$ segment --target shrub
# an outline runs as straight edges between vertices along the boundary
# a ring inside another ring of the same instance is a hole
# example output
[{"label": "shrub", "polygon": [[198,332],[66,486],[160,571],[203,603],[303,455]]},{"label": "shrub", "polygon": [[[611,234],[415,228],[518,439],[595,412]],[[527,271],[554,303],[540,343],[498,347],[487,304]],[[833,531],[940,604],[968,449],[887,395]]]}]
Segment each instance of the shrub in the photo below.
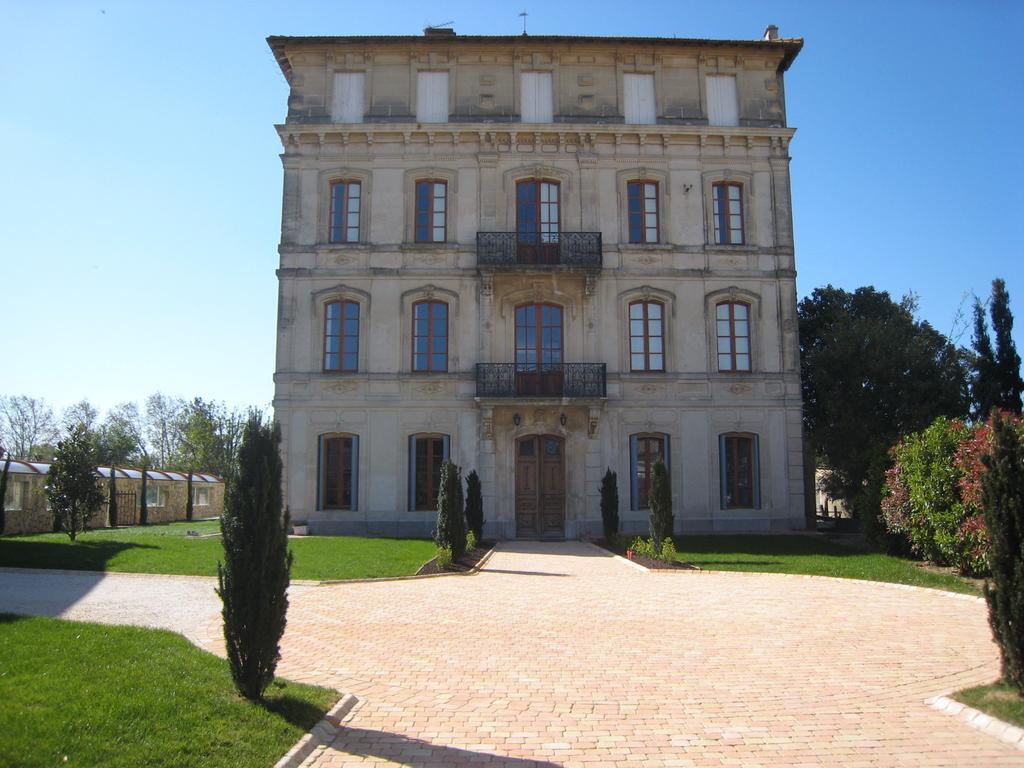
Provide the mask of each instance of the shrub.
[{"label": "shrub", "polygon": [[466,498],[465,513],[467,526],[474,535],[477,542],[482,541],[484,522],[481,483],[476,470],[472,470],[466,477]]},{"label": "shrub", "polygon": [[292,555],[288,550],[289,514],[282,507],[282,463],[278,448],[280,430],[274,422],[264,423],[259,413],[252,413],[244,427],[236,467],[229,479],[221,522],[224,563],[218,563],[218,594],[223,602],[224,634],[232,677],[238,692],[249,700],[259,700],[272,680],[280,657],[279,642],[285,628],[288,603],[286,591],[289,583]]},{"label": "shrub", "polygon": [[660,559],[668,563],[672,563],[676,561],[677,557],[677,551],[672,538],[666,537],[662,542],[660,549]]},{"label": "shrub", "polygon": [[66,439],[58,443],[54,459],[47,477],[46,495],[54,520],[55,531],[64,531],[74,541],[78,533],[84,531],[87,523],[101,507],[104,500],[103,493],[98,485],[94,471],[95,457],[92,441],[85,427],[80,425],[73,428]]},{"label": "shrub", "polygon": [[466,551],[471,552],[476,549],[478,545],[478,541],[476,535],[471,529],[466,535]]},{"label": "shrub", "polygon": [[437,566],[439,570],[449,570],[451,566],[453,558],[451,549],[444,547],[438,547],[436,551],[435,560]]},{"label": "shrub", "polygon": [[636,537],[629,548],[634,554],[651,559],[655,559],[655,554],[653,545],[650,540],[640,537]]},{"label": "shrub", "polygon": [[988,557],[992,575],[992,584],[986,581],[984,592],[989,609],[989,617],[995,640],[1000,647],[1003,679],[1024,696],[1024,450],[1020,436],[1007,420],[996,414],[992,423],[994,437],[992,454],[983,459],[987,470],[983,478],[982,496],[990,542]]},{"label": "shrub", "polygon": [[619,531],[619,517],[618,513],[619,499],[617,484],[617,474],[608,467],[599,488],[600,494],[600,506],[604,536],[607,541],[611,541]]},{"label": "shrub", "polygon": [[674,524],[674,517],[672,511],[671,489],[667,470],[663,461],[659,458],[653,466],[648,495],[650,510],[649,516],[651,539],[656,554],[665,538],[669,537],[673,534]]},{"label": "shrub", "polygon": [[462,501],[461,480],[458,467],[452,461],[445,461],[441,468],[440,484],[437,501],[437,518],[435,538],[438,547],[450,550],[453,558],[457,560],[464,554],[466,540],[465,519]]}]

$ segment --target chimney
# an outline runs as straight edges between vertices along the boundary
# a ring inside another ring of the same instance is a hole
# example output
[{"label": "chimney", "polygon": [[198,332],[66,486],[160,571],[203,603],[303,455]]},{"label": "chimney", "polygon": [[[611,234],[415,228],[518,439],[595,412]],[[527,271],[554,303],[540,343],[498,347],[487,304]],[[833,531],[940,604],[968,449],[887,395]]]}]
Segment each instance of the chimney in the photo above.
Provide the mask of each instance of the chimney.
[{"label": "chimney", "polygon": [[453,28],[443,27],[426,27],[423,31],[425,37],[432,38],[443,38],[454,37],[456,34]]},{"label": "chimney", "polygon": [[779,40],[779,29],[777,25],[772,24],[767,26],[762,39],[765,41],[775,41]]}]

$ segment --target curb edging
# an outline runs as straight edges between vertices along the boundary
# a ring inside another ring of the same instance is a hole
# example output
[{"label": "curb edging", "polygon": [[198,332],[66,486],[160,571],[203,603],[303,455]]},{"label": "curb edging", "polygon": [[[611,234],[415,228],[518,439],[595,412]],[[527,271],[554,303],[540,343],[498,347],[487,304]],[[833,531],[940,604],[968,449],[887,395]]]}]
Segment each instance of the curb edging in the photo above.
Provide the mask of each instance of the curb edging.
[{"label": "curb edging", "polygon": [[1024,729],[1006,722],[945,696],[938,696],[927,699],[924,703],[932,708],[954,717],[969,726],[998,739],[1002,742],[1014,747],[1019,750],[1024,751]]},{"label": "curb edging", "polygon": [[351,710],[359,701],[357,697],[351,694],[345,694],[324,716],[311,731],[306,734],[275,764],[273,768],[298,768],[315,749],[328,744],[333,741],[341,727],[342,722]]}]

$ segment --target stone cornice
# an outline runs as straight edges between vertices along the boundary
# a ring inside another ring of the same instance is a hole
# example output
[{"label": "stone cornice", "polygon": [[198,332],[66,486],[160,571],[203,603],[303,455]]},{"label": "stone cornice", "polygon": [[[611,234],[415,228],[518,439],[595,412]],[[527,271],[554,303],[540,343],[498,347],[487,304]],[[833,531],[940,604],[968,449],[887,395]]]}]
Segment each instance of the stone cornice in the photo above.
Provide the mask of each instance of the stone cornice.
[{"label": "stone cornice", "polygon": [[585,152],[600,143],[648,145],[698,144],[702,150],[711,141],[724,147],[768,145],[772,156],[785,157],[796,129],[788,127],[738,127],[695,125],[652,125],[577,123],[531,124],[521,123],[445,123],[431,124],[387,122],[350,124],[322,123],[288,123],[275,125],[286,154],[297,152],[301,145],[317,147],[335,143],[345,149],[352,143],[371,147],[375,144],[427,144],[436,152],[457,153],[460,144],[472,144],[477,152],[496,151],[524,145],[575,152]]}]

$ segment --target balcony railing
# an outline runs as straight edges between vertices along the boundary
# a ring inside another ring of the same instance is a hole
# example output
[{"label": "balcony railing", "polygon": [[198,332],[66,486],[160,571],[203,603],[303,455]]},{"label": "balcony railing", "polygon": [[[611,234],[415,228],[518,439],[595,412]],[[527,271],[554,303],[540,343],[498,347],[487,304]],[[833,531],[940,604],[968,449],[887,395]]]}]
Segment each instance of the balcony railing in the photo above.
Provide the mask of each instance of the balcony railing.
[{"label": "balcony railing", "polygon": [[477,232],[477,258],[479,266],[555,266],[600,268],[602,264],[602,241],[600,232],[519,233],[514,232]]},{"label": "balcony railing", "polygon": [[550,364],[480,363],[476,365],[477,397],[584,397],[597,398],[606,396],[606,363],[564,363]]}]

